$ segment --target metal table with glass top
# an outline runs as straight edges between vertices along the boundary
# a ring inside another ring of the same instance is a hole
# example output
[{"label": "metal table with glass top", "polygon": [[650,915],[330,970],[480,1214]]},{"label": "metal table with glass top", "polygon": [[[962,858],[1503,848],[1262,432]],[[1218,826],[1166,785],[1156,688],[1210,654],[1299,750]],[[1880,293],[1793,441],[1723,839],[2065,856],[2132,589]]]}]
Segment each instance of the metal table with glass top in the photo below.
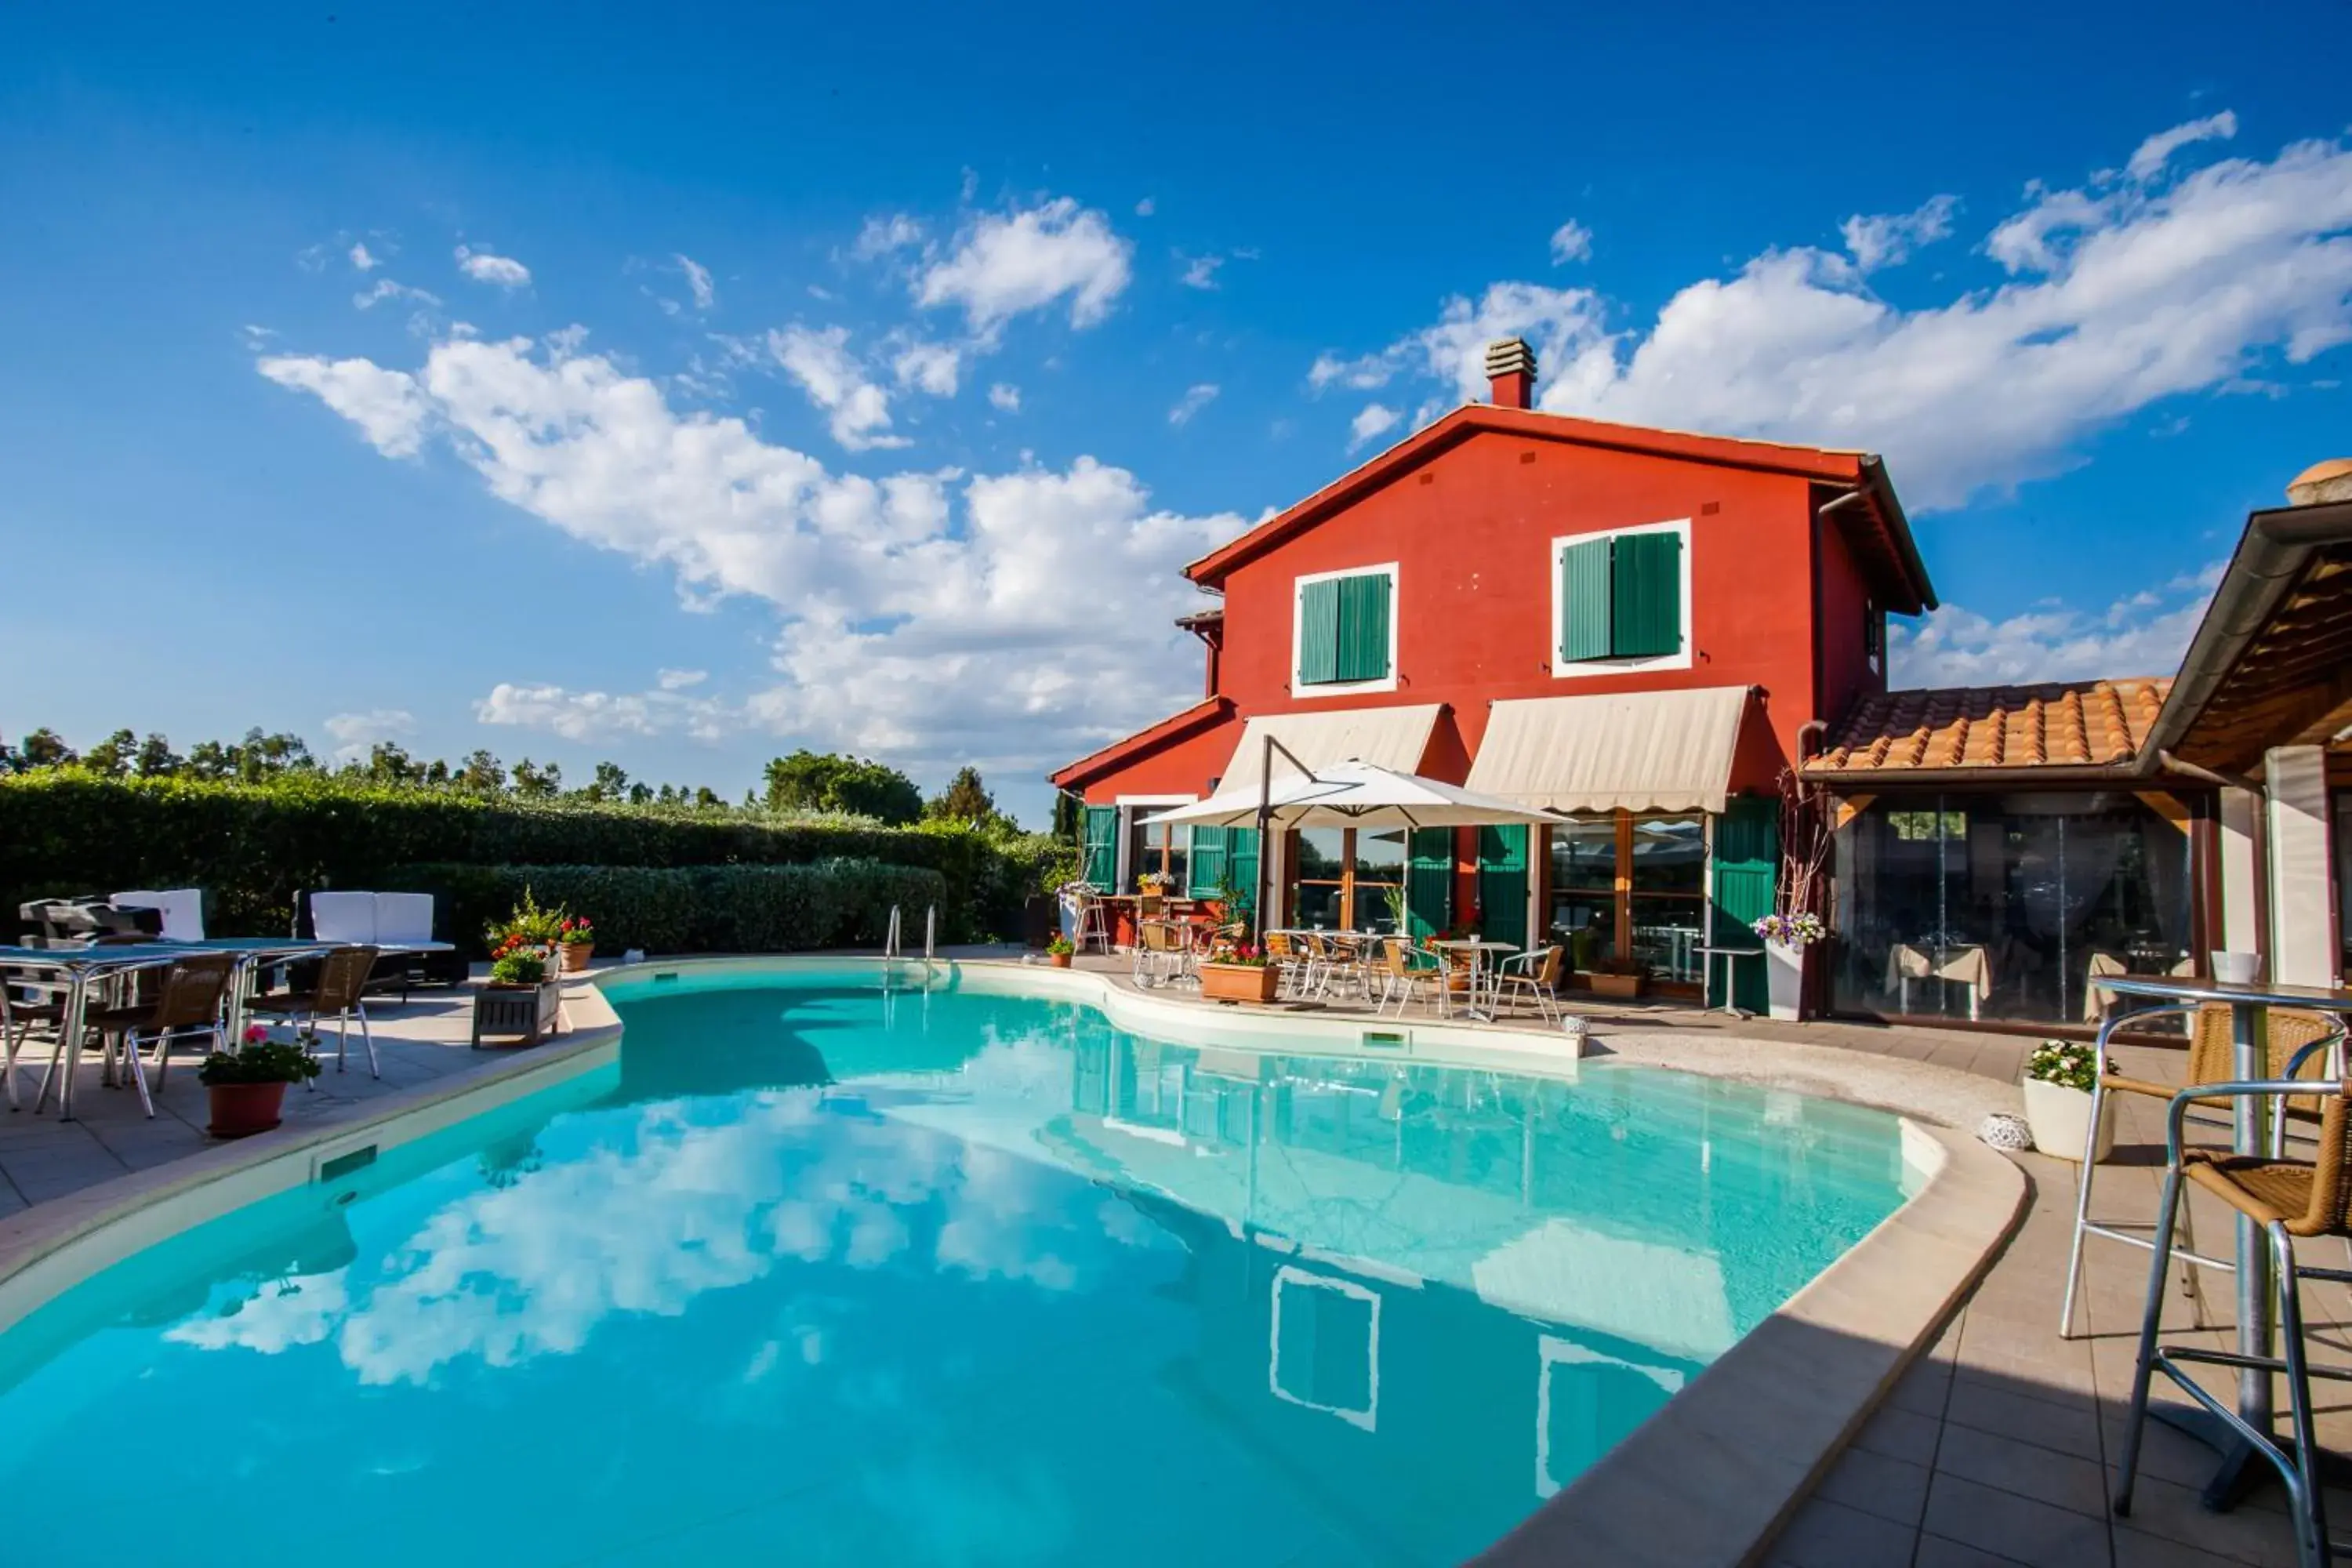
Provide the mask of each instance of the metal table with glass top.
[{"label": "metal table with glass top", "polygon": [[[2352,991],[2289,985],[2236,984],[2195,977],[2133,974],[2097,977],[2093,983],[2108,993],[2153,1004],[2145,1012],[2205,1004],[2225,1005],[2231,1010],[2232,1072],[2242,1082],[2269,1077],[2267,1009],[2276,1006],[2352,1016]],[[2236,1350],[2243,1355],[2268,1357],[2273,1354],[2272,1279],[2266,1238],[2258,1222],[2242,1214],[2235,1225]],[[2216,1448],[2224,1461],[2204,1491],[2205,1506],[2218,1510],[2234,1505],[2248,1481],[2267,1467],[2253,1463],[2255,1452],[2204,1411],[2158,1408],[2155,1413]],[[2231,1150],[2237,1155],[2260,1156],[2266,1152],[2271,1101],[2241,1096],[2232,1101]],[[2273,1431],[2273,1381],[2270,1373],[2247,1368],[2239,1373],[2238,1413],[2249,1425],[2266,1433]],[[2111,1017],[2110,1027],[2126,1026],[2134,1013]]]}]

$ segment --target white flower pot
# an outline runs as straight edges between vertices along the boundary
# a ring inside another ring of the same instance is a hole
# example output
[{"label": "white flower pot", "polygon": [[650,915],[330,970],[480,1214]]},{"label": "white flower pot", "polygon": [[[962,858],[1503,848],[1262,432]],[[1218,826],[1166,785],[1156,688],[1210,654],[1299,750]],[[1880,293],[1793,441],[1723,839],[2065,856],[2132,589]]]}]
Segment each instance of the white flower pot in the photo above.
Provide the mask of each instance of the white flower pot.
[{"label": "white flower pot", "polygon": [[1801,1016],[1804,952],[1804,944],[1765,942],[1769,1016],[1777,1020],[1797,1021]]},{"label": "white flower pot", "polygon": [[[2085,1146],[2093,1099],[2091,1092],[2028,1078],[2021,1084],[2025,1112],[2037,1152],[2071,1162],[2080,1162]],[[2115,1140],[2113,1109],[2110,1104],[2104,1114],[2093,1162],[2105,1161],[2112,1152]]]}]

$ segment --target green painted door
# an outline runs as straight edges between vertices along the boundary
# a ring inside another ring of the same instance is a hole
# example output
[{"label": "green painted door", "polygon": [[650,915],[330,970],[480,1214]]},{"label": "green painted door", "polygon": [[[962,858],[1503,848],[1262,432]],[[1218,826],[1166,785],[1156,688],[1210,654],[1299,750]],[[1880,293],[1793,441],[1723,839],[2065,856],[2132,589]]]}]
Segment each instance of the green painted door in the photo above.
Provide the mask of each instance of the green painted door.
[{"label": "green painted door", "polygon": [[1226,880],[1234,890],[1237,908],[1227,914],[1238,913],[1250,921],[1254,934],[1257,928],[1255,911],[1260,865],[1260,835],[1256,828],[1227,828],[1225,836]]},{"label": "green painted door", "polygon": [[1451,923],[1454,875],[1454,831],[1444,828],[1412,830],[1408,840],[1407,893],[1408,934],[1418,940],[1440,933]]},{"label": "green painted door", "polygon": [[1221,895],[1226,872],[1227,829],[1221,826],[1196,826],[1192,829],[1187,864],[1187,895],[1193,898],[1213,899]]},{"label": "green painted door", "polygon": [[1118,809],[1115,805],[1089,805],[1085,809],[1083,878],[1101,890],[1115,890],[1116,877]]},{"label": "green painted door", "polygon": [[1528,941],[1528,829],[1526,826],[1492,826],[1480,827],[1477,873],[1480,910],[1480,935],[1489,940],[1510,942],[1524,948]]},{"label": "green painted door", "polygon": [[[1779,802],[1741,796],[1729,801],[1726,813],[1715,818],[1709,937],[1713,946],[1760,946],[1751,923],[1773,910],[1779,859]],[[1759,1015],[1767,1011],[1766,978],[1762,959],[1731,960],[1738,979],[1733,1000],[1739,1006]],[[1722,1005],[1721,960],[1709,966],[1707,1005]]]}]

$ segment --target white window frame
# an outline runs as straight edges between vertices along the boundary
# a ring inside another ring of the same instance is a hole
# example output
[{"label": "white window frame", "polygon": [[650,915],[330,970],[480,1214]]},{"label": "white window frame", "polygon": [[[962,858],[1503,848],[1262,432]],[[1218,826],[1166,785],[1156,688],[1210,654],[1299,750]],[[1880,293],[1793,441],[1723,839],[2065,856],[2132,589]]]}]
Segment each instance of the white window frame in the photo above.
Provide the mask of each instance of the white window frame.
[{"label": "white window frame", "polygon": [[[1399,588],[1399,563],[1393,561],[1301,575],[1294,579],[1290,673],[1290,691],[1293,698],[1308,699],[1396,691],[1398,688],[1398,649],[1402,616]],[[1375,574],[1386,574],[1391,586],[1388,635],[1388,675],[1381,680],[1308,684],[1299,679],[1303,637],[1302,605],[1304,590],[1309,584],[1336,579]]]},{"label": "white window frame", "polygon": [[1535,1489],[1539,1498],[1549,1499],[1569,1484],[1552,1474],[1550,1448],[1553,1373],[1560,1366],[1615,1366],[1630,1371],[1654,1383],[1670,1398],[1685,1387],[1684,1374],[1670,1368],[1647,1366],[1596,1352],[1560,1337],[1540,1333],[1538,1344],[1538,1372]]},{"label": "white window frame", "polygon": [[1118,811],[1115,862],[1116,891],[1129,888],[1135,874],[1130,864],[1132,830],[1139,816],[1177,805],[1195,804],[1200,797],[1188,794],[1159,795],[1116,795],[1113,804]]},{"label": "white window frame", "polygon": [[[1550,614],[1547,628],[1552,675],[1560,679],[1655,670],[1689,669],[1694,666],[1693,561],[1694,554],[1691,520],[1686,518],[1554,537],[1549,548]],[[1567,548],[1601,539],[1670,531],[1680,535],[1679,574],[1681,650],[1675,654],[1622,658],[1571,660],[1562,658],[1565,606],[1562,597],[1562,562]]]},{"label": "white window frame", "polygon": [[[1379,1293],[1349,1280],[1324,1276],[1286,1263],[1277,1268],[1272,1285],[1272,1305],[1269,1339],[1269,1393],[1278,1400],[1329,1415],[1365,1432],[1377,1431],[1380,1388],[1380,1342],[1382,1298]],[[1327,1290],[1370,1304],[1370,1317],[1366,1347],[1369,1372],[1366,1406],[1360,1410],[1315,1402],[1284,1388],[1280,1376],[1281,1323],[1285,1286]]]}]

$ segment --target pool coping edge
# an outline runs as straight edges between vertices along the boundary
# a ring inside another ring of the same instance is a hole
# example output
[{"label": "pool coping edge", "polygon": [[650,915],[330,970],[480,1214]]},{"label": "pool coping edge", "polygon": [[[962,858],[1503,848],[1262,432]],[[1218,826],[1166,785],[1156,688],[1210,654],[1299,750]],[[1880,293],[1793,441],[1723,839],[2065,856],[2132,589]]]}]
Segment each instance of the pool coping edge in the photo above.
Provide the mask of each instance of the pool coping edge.
[{"label": "pool coping edge", "polygon": [[[396,1131],[394,1144],[405,1143],[587,1070],[616,1053],[624,1026],[588,976],[572,976],[563,981],[563,1032],[555,1038],[412,1089],[356,1103],[355,1113],[294,1124],[232,1142],[214,1143],[185,1155],[29,1205],[0,1221],[0,1332],[5,1331],[54,1297],[136,1251],[220,1214],[306,1181],[318,1152]],[[205,1200],[200,1206],[182,1202],[201,1193]],[[191,1205],[210,1211],[190,1216]]]}]

